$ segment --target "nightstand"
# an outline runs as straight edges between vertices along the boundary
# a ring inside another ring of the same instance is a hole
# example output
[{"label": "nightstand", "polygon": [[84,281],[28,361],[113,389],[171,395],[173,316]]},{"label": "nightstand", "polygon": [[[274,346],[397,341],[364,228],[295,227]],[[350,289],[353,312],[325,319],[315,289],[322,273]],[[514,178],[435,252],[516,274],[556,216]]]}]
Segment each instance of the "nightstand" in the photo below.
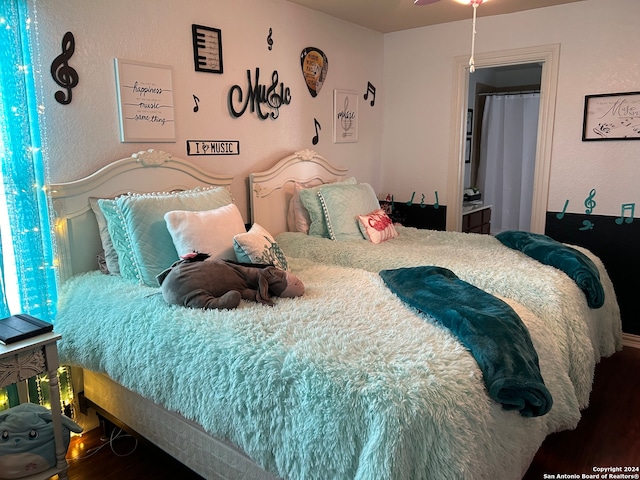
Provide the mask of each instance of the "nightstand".
[{"label": "nightstand", "polygon": [[490,234],[491,209],[491,205],[463,205],[462,231],[466,233],[473,233]]},{"label": "nightstand", "polygon": [[[63,443],[61,414],[60,395],[57,373],[59,365],[59,360],[56,342],[60,339],[61,335],[52,332],[40,335],[8,345],[0,345],[0,388],[13,384],[24,385],[25,380],[47,371],[49,383],[52,418],[57,463],[56,467],[24,478],[31,479],[47,479],[54,475],[58,474],[60,480],[66,480],[68,465],[65,458],[66,450]],[[26,388],[19,388],[20,402],[26,401]]]}]

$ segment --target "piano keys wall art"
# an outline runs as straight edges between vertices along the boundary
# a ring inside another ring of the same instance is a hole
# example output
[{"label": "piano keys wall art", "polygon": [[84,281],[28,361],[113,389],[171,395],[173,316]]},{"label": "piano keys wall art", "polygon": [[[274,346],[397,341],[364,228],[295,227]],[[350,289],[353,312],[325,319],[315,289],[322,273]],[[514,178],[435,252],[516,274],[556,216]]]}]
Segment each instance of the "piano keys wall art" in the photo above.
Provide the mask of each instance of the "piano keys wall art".
[{"label": "piano keys wall art", "polygon": [[192,24],[192,34],[194,61],[195,71],[223,74],[223,64],[222,45],[221,30],[216,28]]}]

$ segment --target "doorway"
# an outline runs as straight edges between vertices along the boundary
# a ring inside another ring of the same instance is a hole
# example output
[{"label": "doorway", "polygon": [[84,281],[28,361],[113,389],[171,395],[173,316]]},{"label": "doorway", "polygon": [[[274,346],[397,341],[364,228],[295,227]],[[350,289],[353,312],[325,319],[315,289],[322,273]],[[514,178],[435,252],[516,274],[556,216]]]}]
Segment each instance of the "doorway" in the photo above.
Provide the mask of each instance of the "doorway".
[{"label": "doorway", "polygon": [[539,97],[542,66],[537,63],[477,69],[469,79],[469,114],[473,124],[467,126],[465,153],[465,192],[476,192],[476,196],[481,195],[481,199],[463,202],[463,213],[484,206],[491,209],[490,233],[495,234],[505,230],[529,230],[531,225],[533,187],[539,108]]},{"label": "doorway", "polygon": [[[548,191],[552,140],[559,57],[559,44],[502,51],[476,55],[475,60],[476,68],[488,68],[537,64],[541,65],[540,94],[540,101],[536,147],[531,224],[530,232],[544,233]],[[455,70],[453,103],[452,107],[451,138],[447,203],[447,230],[460,231],[462,226],[463,194],[465,183],[465,153],[467,126],[467,114],[469,106],[469,84],[470,78],[468,56],[455,58]]]}]

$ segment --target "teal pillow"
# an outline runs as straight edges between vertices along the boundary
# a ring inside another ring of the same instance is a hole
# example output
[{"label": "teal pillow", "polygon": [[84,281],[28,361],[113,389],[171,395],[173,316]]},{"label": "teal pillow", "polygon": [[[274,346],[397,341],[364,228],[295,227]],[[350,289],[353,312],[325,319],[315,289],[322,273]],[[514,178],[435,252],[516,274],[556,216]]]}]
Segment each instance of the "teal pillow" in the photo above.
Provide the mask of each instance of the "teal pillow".
[{"label": "teal pillow", "polygon": [[131,252],[130,242],[116,204],[115,199],[99,199],[97,203],[105,218],[108,233],[111,239],[112,245],[118,265],[118,270],[120,275],[125,278],[136,278],[136,273]]},{"label": "teal pillow", "polygon": [[197,189],[171,193],[135,194],[124,195],[115,199],[112,204],[104,200],[98,202],[107,220],[107,226],[117,253],[121,276],[131,279],[136,279],[147,286],[157,286],[156,276],[167,268],[179,258],[164,218],[165,213],[176,210],[191,211],[202,211],[215,209],[233,203],[233,199],[227,187],[216,187],[208,189]]},{"label": "teal pillow", "polygon": [[365,240],[359,226],[358,216],[367,214],[380,208],[378,200],[372,187],[368,184],[363,184],[354,185],[334,184],[320,187],[318,194],[323,210],[329,236],[333,240],[345,241],[350,240]]},{"label": "teal pillow", "polygon": [[330,238],[326,223],[325,218],[318,194],[320,187],[331,185],[349,185],[356,184],[357,180],[353,177],[350,177],[345,180],[329,184],[325,184],[314,187],[302,189],[299,193],[299,197],[303,207],[308,211],[310,221],[308,234],[312,236]]}]

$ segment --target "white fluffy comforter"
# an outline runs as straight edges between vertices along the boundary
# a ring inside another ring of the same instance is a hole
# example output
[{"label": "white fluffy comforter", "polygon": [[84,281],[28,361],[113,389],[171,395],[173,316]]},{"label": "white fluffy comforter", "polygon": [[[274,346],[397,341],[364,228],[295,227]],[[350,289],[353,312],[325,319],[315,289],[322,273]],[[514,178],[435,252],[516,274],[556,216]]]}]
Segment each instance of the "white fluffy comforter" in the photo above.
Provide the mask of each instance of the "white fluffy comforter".
[{"label": "white fluffy comforter", "polygon": [[563,361],[573,383],[580,408],[585,408],[588,404],[595,366],[601,357],[611,355],[622,347],[620,313],[612,283],[601,261],[586,249],[575,247],[590,257],[598,268],[605,293],[605,304],[599,309],[589,309],[583,293],[569,277],[559,270],[542,264],[519,252],[506,247],[492,236],[416,229],[398,226],[399,236],[377,245],[367,241],[339,242],[298,233],[282,233],[277,238],[277,242],[287,256],[308,258],[319,262],[359,268],[374,272],[385,269],[423,265],[434,265],[450,269],[463,280],[495,295],[510,299],[524,306],[541,320],[562,352]]},{"label": "white fluffy comforter", "polygon": [[[553,325],[512,300],[507,300],[527,325],[539,356],[541,372],[555,402],[549,414],[528,419],[505,409],[488,397],[480,371],[474,359],[449,332],[405,305],[385,287],[379,275],[361,269],[344,268],[293,257],[288,249],[290,265],[306,284],[304,298],[277,299],[274,308],[244,301],[236,311],[206,311],[166,305],[154,289],[96,273],[81,275],[63,284],[55,329],[61,333],[60,360],[106,374],[126,387],[201,424],[209,432],[238,444],[254,461],[285,479],[519,479],[547,434],[578,425],[580,401],[575,392],[590,390],[590,376],[570,379],[577,357],[593,359],[588,322],[571,321]],[[613,351],[616,342],[610,341],[607,349]],[[569,307],[582,313],[580,304]]]}]

